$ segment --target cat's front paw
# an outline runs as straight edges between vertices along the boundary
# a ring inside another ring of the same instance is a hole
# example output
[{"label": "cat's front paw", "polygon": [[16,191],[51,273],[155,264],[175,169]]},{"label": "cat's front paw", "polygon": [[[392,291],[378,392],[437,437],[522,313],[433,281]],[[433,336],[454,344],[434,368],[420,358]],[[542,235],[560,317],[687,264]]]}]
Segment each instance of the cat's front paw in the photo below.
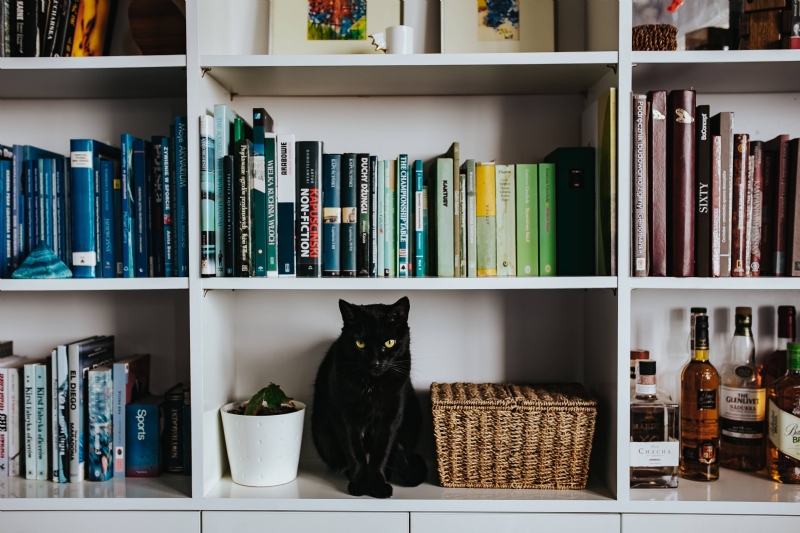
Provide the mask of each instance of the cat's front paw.
[{"label": "cat's front paw", "polygon": [[354,480],[349,482],[348,487],[348,493],[353,496],[363,496],[368,494],[369,489],[370,485],[366,479],[362,480]]},{"label": "cat's front paw", "polygon": [[378,472],[371,472],[364,476],[356,476],[348,485],[348,493],[354,496],[369,496],[382,499],[391,497],[393,493],[393,489],[391,485],[387,483],[384,475]]},{"label": "cat's front paw", "polygon": [[371,483],[369,491],[369,495],[375,498],[385,499],[391,497],[393,493],[393,486],[383,480],[382,482]]}]

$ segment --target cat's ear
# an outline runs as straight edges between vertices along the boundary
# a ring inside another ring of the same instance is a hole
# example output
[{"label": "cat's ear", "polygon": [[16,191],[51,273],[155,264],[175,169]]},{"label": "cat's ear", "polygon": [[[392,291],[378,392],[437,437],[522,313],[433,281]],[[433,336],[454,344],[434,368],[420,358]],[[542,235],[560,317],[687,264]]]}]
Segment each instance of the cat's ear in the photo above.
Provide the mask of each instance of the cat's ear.
[{"label": "cat's ear", "polygon": [[340,312],[344,323],[353,323],[356,319],[356,306],[345,301],[340,298],[339,303]]},{"label": "cat's ear", "polygon": [[389,313],[389,321],[397,323],[403,323],[407,322],[410,308],[410,303],[408,297],[403,297],[391,306],[391,310]]}]

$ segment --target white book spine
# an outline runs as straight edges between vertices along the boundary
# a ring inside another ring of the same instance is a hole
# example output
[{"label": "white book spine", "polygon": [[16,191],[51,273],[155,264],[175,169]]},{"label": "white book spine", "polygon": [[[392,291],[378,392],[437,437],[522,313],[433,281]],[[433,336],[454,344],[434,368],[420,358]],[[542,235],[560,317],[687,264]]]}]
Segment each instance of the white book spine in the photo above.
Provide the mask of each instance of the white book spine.
[{"label": "white book spine", "polygon": [[80,346],[73,344],[68,347],[68,382],[69,386],[68,399],[69,413],[68,428],[68,450],[70,470],[70,482],[82,482],[84,478],[84,466],[82,441],[83,435],[82,426],[83,403],[81,398],[82,382],[82,374],[80,368]]},{"label": "white book spine", "polygon": [[[277,139],[277,147],[278,177],[277,181],[278,225],[278,245],[279,277],[296,277],[296,259],[294,234],[296,182],[295,171],[295,136],[291,134],[278,134]],[[286,222],[292,219],[291,230],[287,230],[282,222]]]},{"label": "white book spine", "polygon": [[21,458],[22,448],[20,440],[22,435],[21,404],[22,399],[20,381],[20,370],[15,368],[13,369],[7,369],[6,375],[9,387],[8,403],[9,419],[8,429],[9,431],[9,449],[8,458],[9,468],[8,472],[10,477],[19,477],[21,474]]},{"label": "white book spine", "polygon": [[37,476],[37,464],[36,460],[37,454],[36,421],[35,392],[36,387],[35,364],[25,364],[23,372],[24,383],[23,388],[24,417],[24,441],[25,475],[26,479],[36,480]]},{"label": "white book spine", "polygon": [[0,477],[8,477],[8,463],[9,443],[8,439],[9,435],[8,431],[9,427],[8,392],[7,369],[0,368]]},{"label": "white book spine", "polygon": [[35,406],[36,410],[36,480],[47,480],[49,467],[48,454],[48,434],[49,420],[47,408],[47,382],[48,378],[47,367],[41,363],[35,366],[36,386]]}]

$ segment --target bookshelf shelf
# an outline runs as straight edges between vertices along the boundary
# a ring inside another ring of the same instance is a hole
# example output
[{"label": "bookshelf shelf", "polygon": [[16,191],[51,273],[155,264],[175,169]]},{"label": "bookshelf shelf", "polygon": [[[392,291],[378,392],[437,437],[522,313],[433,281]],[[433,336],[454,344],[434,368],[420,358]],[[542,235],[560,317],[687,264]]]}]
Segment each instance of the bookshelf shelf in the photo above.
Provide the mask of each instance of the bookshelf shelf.
[{"label": "bookshelf shelf", "polygon": [[201,284],[203,289],[254,290],[388,290],[406,291],[427,290],[479,290],[520,289],[600,289],[617,287],[616,277],[536,278],[521,278],[411,278],[407,279],[389,278],[385,279],[343,278],[334,279],[274,278],[255,279],[237,278],[204,278]]},{"label": "bookshelf shelf", "polygon": [[186,55],[170,56],[124,56],[65,58],[0,58],[0,98],[34,98],[38,99],[164,97],[186,96]]},{"label": "bookshelf shelf", "polygon": [[800,278],[689,278],[652,277],[638,278],[630,278],[630,289],[684,290],[800,290]]},{"label": "bookshelf shelf", "polygon": [[142,290],[186,290],[189,286],[188,278],[134,278],[130,279],[71,279],[49,280],[45,279],[31,280],[0,279],[0,291],[119,291]]},{"label": "bookshelf shelf", "polygon": [[565,52],[559,53],[490,54],[351,55],[309,56],[200,56],[201,66],[229,92],[242,96],[360,96],[425,95],[548,94],[578,93],[589,89],[611,70],[608,65],[616,66],[618,58],[617,52]]}]

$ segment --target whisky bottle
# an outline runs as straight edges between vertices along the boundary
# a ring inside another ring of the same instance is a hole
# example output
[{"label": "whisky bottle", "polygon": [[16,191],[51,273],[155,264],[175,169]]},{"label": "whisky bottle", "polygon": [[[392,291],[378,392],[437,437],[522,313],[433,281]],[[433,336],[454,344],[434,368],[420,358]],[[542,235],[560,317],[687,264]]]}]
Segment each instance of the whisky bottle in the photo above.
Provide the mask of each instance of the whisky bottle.
[{"label": "whisky bottle", "polygon": [[657,395],[656,380],[656,362],[649,360],[638,360],[637,384],[634,397],[631,401],[630,412],[630,487],[635,488],[676,488],[678,484],[679,447],[677,425],[678,406],[674,403],[660,400]]},{"label": "whisky bottle", "polygon": [[720,424],[721,428],[720,465],[730,469],[746,471],[758,471],[765,467],[765,446],[764,423],[766,408],[766,391],[761,385],[755,361],[755,346],[752,333],[752,309],[748,307],[737,307],[735,317],[735,333],[726,361],[721,370],[720,403]]},{"label": "whisky bottle", "polygon": [[[707,308],[703,307],[692,307],[690,310],[690,315],[689,319],[690,323],[690,328],[687,346],[688,351],[685,357],[683,357],[679,364],[678,368],[683,368],[692,360],[694,353],[694,343],[696,318],[699,316],[707,316]],[[682,377],[680,371],[676,375],[677,382],[675,390],[677,395],[679,396],[682,385]]]},{"label": "whisky bottle", "polygon": [[784,376],[787,370],[787,356],[786,347],[789,342],[794,342],[796,330],[795,315],[795,306],[778,306],[778,344],[775,352],[767,357],[764,361],[760,369],[761,382],[763,387],[767,388],[775,381]]},{"label": "whisky bottle", "polygon": [[718,401],[719,375],[709,360],[709,337],[708,316],[696,316],[694,342],[694,353],[691,361],[684,367],[681,378],[681,398],[680,403],[681,425],[681,446],[680,473],[683,478],[696,481],[716,481],[719,476],[719,465],[718,458],[719,442]]},{"label": "whisky bottle", "polygon": [[787,349],[787,374],[770,385],[768,389],[768,415],[767,469],[770,476],[776,481],[783,483],[800,484],[800,343],[789,343]]}]

